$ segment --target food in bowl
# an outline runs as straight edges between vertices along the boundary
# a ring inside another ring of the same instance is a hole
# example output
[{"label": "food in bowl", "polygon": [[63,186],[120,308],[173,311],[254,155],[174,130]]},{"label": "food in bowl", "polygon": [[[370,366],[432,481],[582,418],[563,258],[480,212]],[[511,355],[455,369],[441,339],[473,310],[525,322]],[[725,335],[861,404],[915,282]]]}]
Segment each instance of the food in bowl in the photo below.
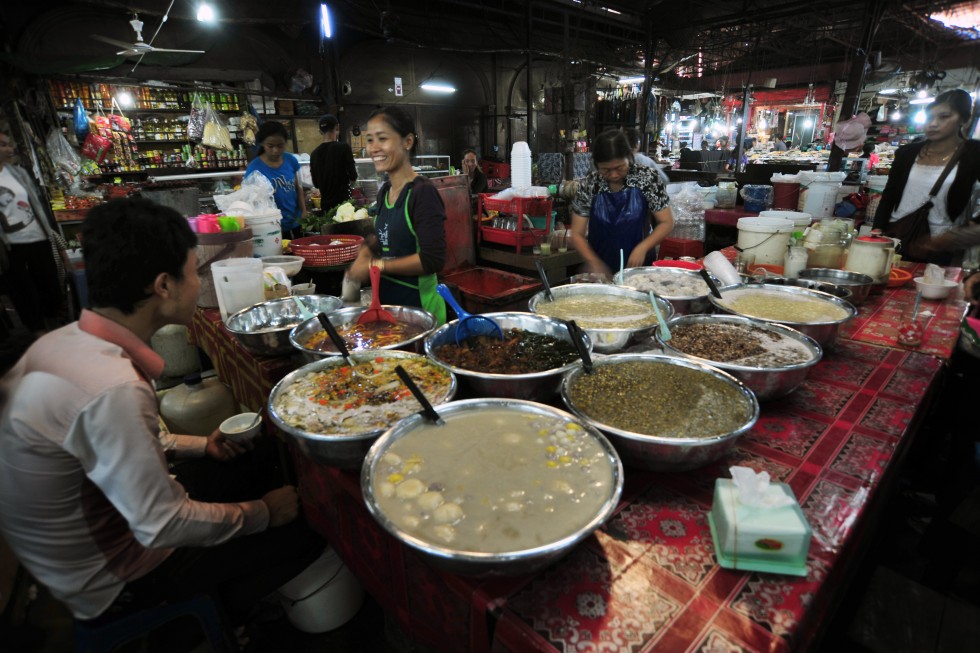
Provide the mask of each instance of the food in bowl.
[{"label": "food in bowl", "polygon": [[[337,331],[344,340],[349,351],[355,352],[392,346],[423,334],[427,330],[420,325],[403,322],[392,323],[380,321],[361,324],[353,322],[338,326]],[[323,351],[338,352],[325,331],[321,330],[313,334],[309,339],[302,343],[305,348]]]},{"label": "food in bowl", "polygon": [[615,494],[619,472],[617,460],[609,456],[599,437],[558,411],[550,414],[523,412],[489,405],[473,411],[446,412],[444,425],[422,424],[391,443],[373,469],[373,496],[384,515],[407,534],[429,543],[468,552],[506,553],[538,548],[571,537],[594,521]]},{"label": "food in bowl", "polygon": [[449,372],[429,360],[418,357],[405,358],[378,357],[365,361],[358,362],[355,366],[339,365],[300,376],[275,398],[274,409],[281,420],[289,426],[313,433],[342,434],[356,434],[389,427],[393,422],[423,408],[397,376],[394,368],[400,364],[427,397],[447,397],[452,386],[452,378]]},{"label": "food in bowl", "polygon": [[713,361],[749,367],[772,368],[793,365],[811,360],[814,355],[810,348],[801,342],[775,331],[749,325],[722,323],[714,324],[703,323],[676,326],[671,329],[670,346],[686,354]]},{"label": "food in bowl", "polygon": [[947,297],[953,288],[959,285],[958,282],[944,279],[937,283],[931,283],[923,277],[915,277],[914,280],[918,291],[921,292],[923,298],[928,299],[943,299]]},{"label": "food in bowl", "polygon": [[668,438],[711,438],[738,430],[752,417],[753,407],[739,387],[700,370],[664,361],[646,361],[632,360],[613,365],[597,365],[593,374],[580,374],[568,388],[568,396],[578,411],[597,422],[622,431]]},{"label": "food in bowl", "polygon": [[503,339],[492,336],[477,336],[468,338],[461,344],[448,343],[435,348],[434,352],[438,359],[451,366],[472,371],[494,374],[528,374],[563,367],[579,358],[577,350],[571,342],[550,335],[535,333],[524,329],[510,328],[503,333]]},{"label": "food in bowl", "polygon": [[652,291],[656,294],[665,297],[700,297],[708,294],[710,290],[705,281],[699,277],[685,272],[679,273],[677,268],[659,268],[648,270],[631,275],[623,283],[644,292]]},{"label": "food in bowl", "polygon": [[733,289],[725,292],[716,302],[727,309],[742,315],[783,322],[804,323],[815,323],[834,322],[846,319],[851,315],[848,311],[832,302],[824,300],[816,296],[761,289]]},{"label": "food in bowl", "polygon": [[580,327],[587,329],[635,329],[657,325],[657,318],[649,302],[622,296],[595,294],[571,294],[557,297],[552,301],[541,301],[533,309],[540,314],[565,320],[575,320]]}]

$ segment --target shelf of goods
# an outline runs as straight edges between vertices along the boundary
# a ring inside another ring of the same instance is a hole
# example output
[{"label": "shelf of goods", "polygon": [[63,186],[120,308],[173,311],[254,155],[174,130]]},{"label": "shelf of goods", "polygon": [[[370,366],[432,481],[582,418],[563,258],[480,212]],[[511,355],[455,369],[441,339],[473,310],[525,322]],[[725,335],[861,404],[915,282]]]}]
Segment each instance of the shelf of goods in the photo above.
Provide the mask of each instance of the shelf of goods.
[{"label": "shelf of goods", "polygon": [[[520,254],[523,248],[532,247],[551,234],[553,198],[515,198],[511,200],[494,199],[491,194],[479,194],[479,215],[484,217],[478,233],[479,241],[515,247],[516,253]],[[525,223],[525,215],[534,227],[528,227]],[[495,212],[497,217],[492,217],[490,212]]]},{"label": "shelf of goods", "polygon": [[419,155],[414,158],[415,165],[413,166],[418,173],[424,176],[431,177],[444,176],[449,174],[450,158],[448,155]]},{"label": "shelf of goods", "polygon": [[[243,168],[247,165],[247,155],[238,133],[239,116],[245,100],[236,93],[225,90],[181,90],[164,87],[134,86],[50,80],[49,89],[54,106],[60,110],[72,110],[79,99],[89,115],[112,113],[112,99],[128,93],[133,106],[123,111],[129,120],[129,131],[116,124],[111,125],[111,133],[104,133],[112,142],[108,156],[99,164],[89,163],[87,169],[83,168],[83,175],[92,177],[142,173],[148,171],[182,173],[200,171],[225,171]],[[234,149],[226,151],[193,144],[188,139],[188,119],[195,94],[224,116]]]}]

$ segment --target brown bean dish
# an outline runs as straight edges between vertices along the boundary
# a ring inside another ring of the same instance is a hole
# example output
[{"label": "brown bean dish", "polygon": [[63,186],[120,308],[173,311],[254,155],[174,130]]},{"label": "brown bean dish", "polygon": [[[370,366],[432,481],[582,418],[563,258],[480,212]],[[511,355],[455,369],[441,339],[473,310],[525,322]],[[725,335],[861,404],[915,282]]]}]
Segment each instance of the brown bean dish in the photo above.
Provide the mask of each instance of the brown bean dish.
[{"label": "brown bean dish", "polygon": [[614,490],[613,462],[597,440],[575,422],[551,416],[535,415],[496,408],[447,415],[444,427],[426,423],[393,442],[374,467],[373,490],[380,509],[397,527],[427,542],[459,551],[494,553],[521,551],[550,544],[577,532],[594,518]]},{"label": "brown bean dish", "polygon": [[802,343],[786,335],[755,326],[720,323],[716,324],[691,324],[676,326],[671,329],[672,337],[668,346],[684,353],[711,361],[749,367],[772,368],[791,366],[811,360],[813,356],[811,350]]},{"label": "brown bean dish", "polygon": [[752,410],[751,402],[734,386],[705,372],[678,365],[656,361],[631,361],[622,363],[597,366],[594,374],[584,374],[576,378],[570,389],[570,397],[575,406],[593,420],[626,432],[672,438],[713,437],[737,430],[749,420]]}]

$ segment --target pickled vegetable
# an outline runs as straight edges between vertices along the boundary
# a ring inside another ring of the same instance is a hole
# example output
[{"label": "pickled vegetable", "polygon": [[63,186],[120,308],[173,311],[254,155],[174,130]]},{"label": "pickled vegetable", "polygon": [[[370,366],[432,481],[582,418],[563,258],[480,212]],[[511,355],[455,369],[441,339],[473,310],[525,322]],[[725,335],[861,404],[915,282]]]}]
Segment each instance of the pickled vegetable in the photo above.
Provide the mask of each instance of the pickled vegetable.
[{"label": "pickled vegetable", "polygon": [[564,367],[579,357],[573,343],[549,335],[536,333],[521,329],[513,328],[504,332],[504,339],[488,336],[478,336],[469,338],[460,344],[446,344],[435,349],[436,356],[443,362],[454,367],[477,372],[497,374],[527,374]]}]

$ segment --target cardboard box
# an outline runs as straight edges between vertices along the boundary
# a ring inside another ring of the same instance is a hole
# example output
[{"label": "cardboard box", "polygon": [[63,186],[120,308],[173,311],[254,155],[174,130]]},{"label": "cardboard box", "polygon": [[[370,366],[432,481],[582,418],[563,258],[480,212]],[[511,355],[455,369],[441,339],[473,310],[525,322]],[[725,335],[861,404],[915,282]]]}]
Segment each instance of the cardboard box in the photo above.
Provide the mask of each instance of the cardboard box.
[{"label": "cardboard box", "polygon": [[295,102],[292,100],[286,100],[278,99],[276,102],[276,113],[279,115],[295,115]]}]

